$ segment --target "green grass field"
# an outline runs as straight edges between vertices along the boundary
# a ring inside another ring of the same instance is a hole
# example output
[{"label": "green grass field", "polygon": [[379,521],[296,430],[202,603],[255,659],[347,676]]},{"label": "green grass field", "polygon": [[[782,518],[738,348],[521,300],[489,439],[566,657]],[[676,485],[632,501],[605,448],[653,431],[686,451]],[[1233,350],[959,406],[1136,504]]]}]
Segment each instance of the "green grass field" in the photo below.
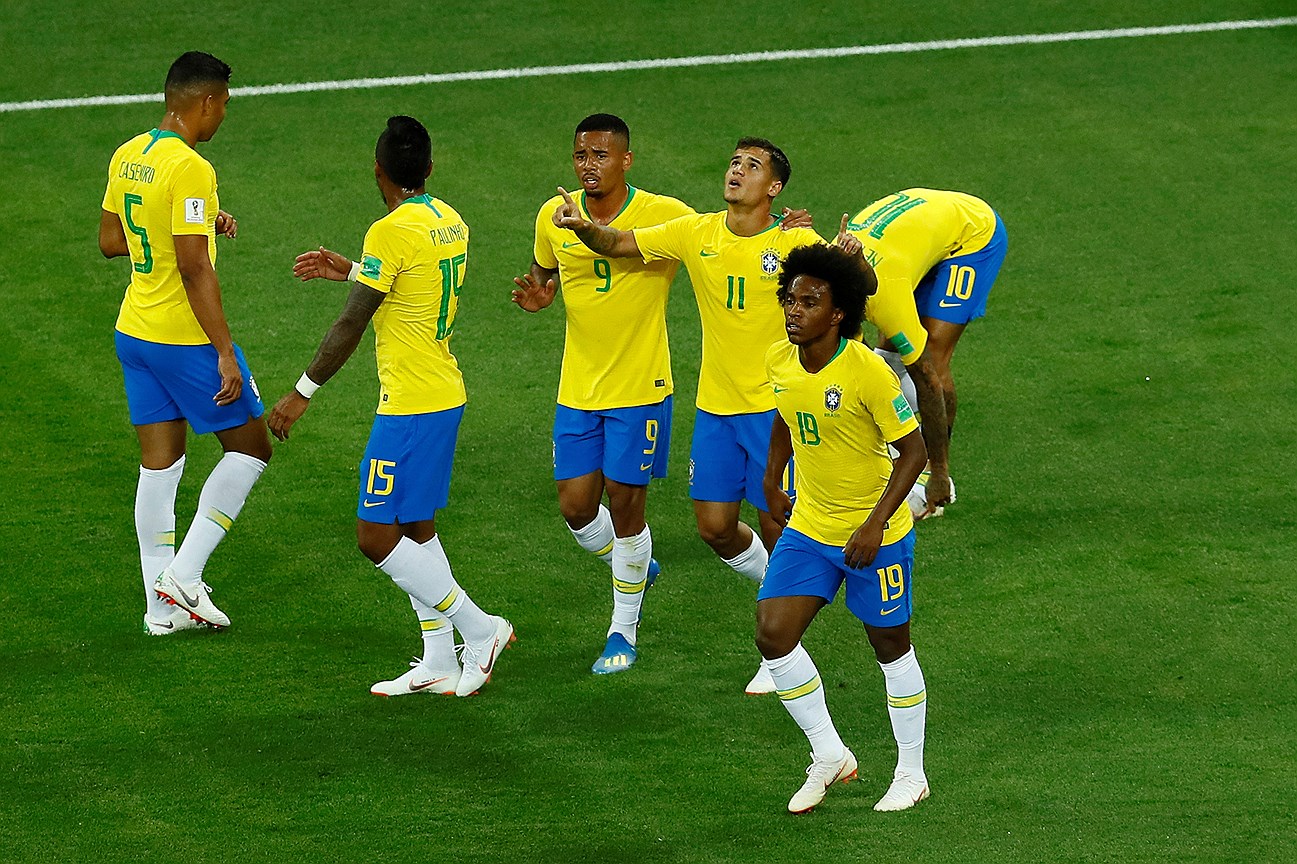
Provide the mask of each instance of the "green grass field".
[{"label": "green grass field", "polygon": [[[318,243],[356,255],[365,227],[384,212],[371,176],[373,142],[390,113],[413,113],[432,130],[437,166],[430,188],[462,212],[475,237],[454,343],[470,392],[450,506],[437,520],[457,575],[483,606],[511,617],[520,638],[479,698],[376,700],[368,684],[399,673],[420,644],[406,597],[354,549],[355,469],[377,398],[371,338],[326,390],[277,455],[206,574],[235,625],[226,633],[144,638],[132,500],[138,461],[110,335],[127,267],[101,259],[94,240],[108,157],[121,141],[158,123],[160,104],[0,113],[0,357],[4,482],[0,510],[0,859],[7,861],[214,861],[708,862],[882,860],[936,862],[1297,861],[1297,688],[1293,676],[1297,366],[1289,268],[1297,255],[1292,179],[1297,120],[1297,27],[1175,36],[239,98],[206,154],[241,230],[219,258],[227,314],[269,404],[293,384],[343,300],[340,286],[291,279],[293,255]],[[776,701],[741,695],[753,667],[753,591],[696,538],[686,484],[700,329],[684,275],[669,305],[677,390],[672,475],[652,488],[648,513],[664,575],[646,601],[640,663],[626,675],[592,678],[610,604],[607,569],[577,549],[556,511],[548,444],[563,333],[561,305],[531,317],[509,304],[510,278],[528,266],[535,208],[570,176],[571,127],[592,110],[621,113],[634,130],[635,184],[719,210],[721,174],[739,134],[761,134],[783,144],[795,168],[782,202],[811,209],[826,232],[844,212],[911,184],[966,190],[991,201],[1009,226],[1010,252],[985,319],[971,327],[955,357],[961,407],[953,457],[960,503],[919,530],[914,636],[930,691],[927,760],[934,796],[909,814],[873,814],[895,758],[879,674],[859,627],[838,603],[807,634],[839,729],[860,758],[862,782],[835,790],[810,817],[783,812],[808,760],[804,738]],[[740,7],[666,0],[608,20],[610,7],[489,2],[458,9],[232,2],[204,17],[181,5],[36,3],[5,3],[0,101],[159,91],[167,66],[183,49],[211,50],[235,67],[234,85],[1242,19],[1293,14],[1291,2],[1223,0],[881,4]],[[211,438],[192,439],[177,521],[184,528],[219,449]]]}]

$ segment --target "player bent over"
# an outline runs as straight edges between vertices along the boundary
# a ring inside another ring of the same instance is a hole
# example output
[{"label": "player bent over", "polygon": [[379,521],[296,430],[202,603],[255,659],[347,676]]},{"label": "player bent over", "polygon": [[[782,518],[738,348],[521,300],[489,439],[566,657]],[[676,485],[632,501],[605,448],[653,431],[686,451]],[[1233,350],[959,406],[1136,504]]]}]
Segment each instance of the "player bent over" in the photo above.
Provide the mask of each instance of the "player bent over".
[{"label": "player bent over", "polygon": [[[929,795],[922,759],[926,698],[923,677],[910,642],[911,586],[914,545],[913,520],[904,498],[926,462],[926,450],[912,410],[887,364],[855,339],[875,279],[859,259],[827,246],[807,246],[791,251],[782,267],[777,295],[784,308],[787,339],[770,347],[765,361],[778,413],[773,425],[764,484],[770,514],[787,523],[771,555],[766,577],[758,594],[756,642],[774,678],[780,700],[810,740],[813,755],[806,782],[788,801],[791,813],[808,812],[821,802],[831,784],[855,779],[858,763],[833,726],[818,670],[799,640],[820,609],[834,598],[845,580],[847,608],[861,619],[884,675],[889,712],[900,754],[892,783],[874,810],[905,810]],[[795,507],[781,487],[781,475],[791,455],[798,467],[798,493]],[[894,464],[887,451],[890,443],[900,453]]]},{"label": "player bent over", "polygon": [[[462,376],[449,348],[467,256],[468,228],[456,211],[424,190],[433,167],[428,131],[413,117],[391,117],[377,142],[374,174],[389,213],[372,225],[366,235],[360,264],[324,248],[299,255],[293,271],[302,280],[321,278],[354,282],[343,310],[293,391],[283,396],[271,411],[270,430],[282,441],[308,408],[310,399],[350,358],[372,318],[381,391],[377,413],[360,467],[357,537],[360,550],[408,593],[423,633],[424,655],[404,675],[373,685],[372,694],[390,696],[422,692],[468,697],[488,681],[499,653],[513,640],[513,626],[504,618],[482,612],[456,582],[436,531],[434,514],[447,504],[455,443],[466,399]],[[452,624],[463,636],[462,670],[454,655]]]},{"label": "player bent over", "polygon": [[[171,65],[165,83],[165,115],[159,126],[124,143],[113,155],[101,215],[98,244],[105,258],[129,256],[133,270],[115,327],[115,348],[123,370],[129,413],[139,439],[141,462],[135,502],[135,519],[146,598],[144,629],[148,635],[163,636],[205,624],[217,629],[230,625],[229,617],[212,603],[202,574],[209,557],[229,530],[272,455],[263,417],[264,409],[243,353],[233,342],[223,310],[216,271],[216,235],[235,237],[237,221],[219,208],[215,170],[194,148],[214,136],[226,115],[231,67],[210,54],[188,51]],[[200,434],[214,432],[226,452],[204,483],[195,517],[178,551],[175,547],[175,496],[185,465],[186,421]]]}]

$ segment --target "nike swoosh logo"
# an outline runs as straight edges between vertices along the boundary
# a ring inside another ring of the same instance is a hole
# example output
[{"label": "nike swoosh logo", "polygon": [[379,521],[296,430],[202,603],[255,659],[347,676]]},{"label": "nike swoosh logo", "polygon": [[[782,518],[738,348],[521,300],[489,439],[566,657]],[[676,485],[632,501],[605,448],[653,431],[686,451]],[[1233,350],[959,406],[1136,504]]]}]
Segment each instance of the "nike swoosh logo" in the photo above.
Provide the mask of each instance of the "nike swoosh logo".
[{"label": "nike swoosh logo", "polygon": [[490,655],[488,658],[488,664],[482,665],[479,661],[478,665],[480,670],[483,674],[489,674],[490,671],[493,665],[494,658],[499,647],[499,640],[497,639],[494,644]]},{"label": "nike swoosh logo", "polygon": [[790,388],[783,388],[776,386],[773,388],[775,394],[786,392]]},{"label": "nike swoosh logo", "polygon": [[169,621],[165,623],[151,620],[150,623],[152,626],[169,630],[174,629],[174,622]]},{"label": "nike swoosh logo", "polygon": [[640,469],[642,471],[648,470],[652,468],[653,463],[650,463],[645,464],[641,464]]},{"label": "nike swoosh logo", "polygon": [[956,307],[962,305],[961,303],[948,303],[943,300],[939,302],[939,307],[944,308],[949,308]]},{"label": "nike swoosh logo", "polygon": [[714,252],[700,251],[700,257],[714,257],[720,253]]},{"label": "nike swoosh logo", "polygon": [[890,609],[885,610],[881,610],[881,615],[885,616],[893,613],[902,607],[898,605]]},{"label": "nike swoosh logo", "polygon": [[411,681],[408,686],[411,692],[417,692],[447,680],[448,676],[445,676],[433,679],[421,684],[415,684]]},{"label": "nike swoosh logo", "polygon": [[192,599],[186,592],[183,586],[178,585],[179,591],[184,601],[190,606],[194,606],[198,605],[201,596],[196,594]]},{"label": "nike swoosh logo", "polygon": [[562,248],[566,249],[575,246],[584,245],[579,241],[576,242],[566,242],[562,243]]},{"label": "nike swoosh logo", "polygon": [[362,502],[362,506],[366,508],[372,508],[370,507],[380,506],[387,503],[386,501],[377,501],[373,502],[366,500]]}]

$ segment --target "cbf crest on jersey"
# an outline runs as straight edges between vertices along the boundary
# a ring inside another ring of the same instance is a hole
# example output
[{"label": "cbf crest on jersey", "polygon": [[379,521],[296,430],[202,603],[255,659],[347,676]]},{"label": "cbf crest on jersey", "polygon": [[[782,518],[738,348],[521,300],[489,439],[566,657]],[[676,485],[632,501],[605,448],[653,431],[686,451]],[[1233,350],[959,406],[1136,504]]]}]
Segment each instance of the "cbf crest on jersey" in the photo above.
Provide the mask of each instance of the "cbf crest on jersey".
[{"label": "cbf crest on jersey", "polygon": [[830,385],[825,391],[824,401],[826,410],[831,413],[835,413],[841,408],[842,400],[842,390],[836,385]]},{"label": "cbf crest on jersey", "polygon": [[777,272],[781,264],[781,260],[778,252],[774,249],[767,249],[761,253],[761,267],[764,273],[769,275]]}]

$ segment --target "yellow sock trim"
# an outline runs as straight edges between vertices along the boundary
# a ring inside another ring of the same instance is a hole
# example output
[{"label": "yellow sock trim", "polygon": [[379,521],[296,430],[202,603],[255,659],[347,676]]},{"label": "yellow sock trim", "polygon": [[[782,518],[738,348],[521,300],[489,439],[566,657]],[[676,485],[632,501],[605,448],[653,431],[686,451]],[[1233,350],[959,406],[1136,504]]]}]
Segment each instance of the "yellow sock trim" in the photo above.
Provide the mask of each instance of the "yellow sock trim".
[{"label": "yellow sock trim", "polygon": [[904,697],[898,697],[888,696],[888,703],[889,707],[898,708],[906,708],[913,707],[922,703],[926,700],[926,690],[913,695]]},{"label": "yellow sock trim", "polygon": [[459,589],[452,589],[450,593],[440,602],[433,607],[438,611],[445,613],[455,602],[459,596]]},{"label": "yellow sock trim", "polygon": [[810,680],[802,684],[787,690],[776,690],[778,697],[783,701],[790,701],[812,693],[821,686],[821,680],[818,674]]}]

